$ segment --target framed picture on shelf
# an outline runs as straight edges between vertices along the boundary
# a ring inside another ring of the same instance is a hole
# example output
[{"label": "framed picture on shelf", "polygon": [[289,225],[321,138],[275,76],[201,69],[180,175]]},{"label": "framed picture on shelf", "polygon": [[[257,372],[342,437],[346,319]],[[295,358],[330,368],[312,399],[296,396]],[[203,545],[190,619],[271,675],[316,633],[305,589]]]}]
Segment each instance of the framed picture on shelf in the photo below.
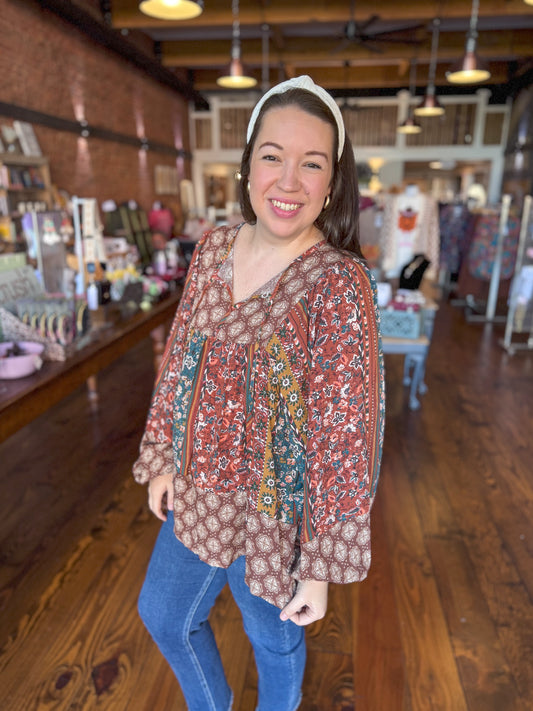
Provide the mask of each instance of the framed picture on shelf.
[{"label": "framed picture on shelf", "polygon": [[29,156],[41,156],[42,154],[40,146],[37,139],[32,125],[26,122],[18,121],[14,121],[13,126],[20,143],[24,155]]},{"label": "framed picture on shelf", "polygon": [[21,154],[22,152],[21,147],[19,142],[17,134],[13,126],[6,124],[2,124],[0,130],[1,136],[4,146],[4,153]]}]

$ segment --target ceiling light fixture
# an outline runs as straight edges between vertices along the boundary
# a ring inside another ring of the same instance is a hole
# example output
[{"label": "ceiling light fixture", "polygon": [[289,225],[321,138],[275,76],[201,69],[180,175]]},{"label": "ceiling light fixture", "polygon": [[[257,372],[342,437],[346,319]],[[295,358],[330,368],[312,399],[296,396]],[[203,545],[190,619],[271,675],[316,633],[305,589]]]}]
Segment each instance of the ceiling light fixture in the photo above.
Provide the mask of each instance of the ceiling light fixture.
[{"label": "ceiling light fixture", "polygon": [[430,63],[428,75],[428,83],[423,101],[419,106],[414,109],[414,114],[418,116],[423,116],[430,117],[439,116],[444,114],[444,109],[440,104],[435,94],[435,85],[436,65],[438,44],[440,19],[435,18],[433,22],[433,28],[431,52]]},{"label": "ceiling light fixture", "polygon": [[476,54],[477,32],[477,25],[479,6],[479,0],[473,0],[469,31],[467,35],[465,53],[460,63],[452,68],[446,75],[447,80],[454,84],[473,84],[482,82],[488,80],[491,76],[490,72]]},{"label": "ceiling light fixture", "polygon": [[420,133],[422,129],[413,116],[408,116],[397,128],[397,132],[403,134],[412,135]]},{"label": "ceiling light fixture", "polygon": [[411,112],[411,98],[413,97],[415,90],[416,68],[416,61],[412,59],[410,70],[409,95],[409,103],[407,115],[405,119],[397,128],[397,132],[403,134],[417,134],[421,132],[422,128],[416,121]]},{"label": "ceiling light fixture", "polygon": [[168,20],[187,20],[196,18],[201,14],[204,8],[204,4],[203,0],[140,0],[139,5],[139,9],[146,15],[159,19]]},{"label": "ceiling light fixture", "polygon": [[236,89],[245,89],[254,87],[258,81],[254,78],[245,74],[241,59],[240,36],[239,11],[239,4],[238,0],[232,0],[232,8],[233,22],[231,58],[228,74],[222,76],[217,79],[217,84],[223,88]]}]

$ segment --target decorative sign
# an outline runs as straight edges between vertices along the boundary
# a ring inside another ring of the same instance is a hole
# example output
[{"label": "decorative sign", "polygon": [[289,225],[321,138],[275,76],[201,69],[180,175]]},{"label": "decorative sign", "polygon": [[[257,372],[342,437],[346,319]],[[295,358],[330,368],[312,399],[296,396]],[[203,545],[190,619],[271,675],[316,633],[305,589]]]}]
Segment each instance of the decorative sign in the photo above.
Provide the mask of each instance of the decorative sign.
[{"label": "decorative sign", "polygon": [[29,298],[42,297],[43,293],[43,288],[36,276],[34,269],[30,265],[26,265],[12,270],[0,272],[0,304],[3,306],[8,306],[20,299]]},{"label": "decorative sign", "polygon": [[64,293],[67,264],[65,243],[68,238],[68,217],[64,211],[51,211],[47,212],[34,212],[26,213],[21,220],[28,246],[28,257],[36,259],[38,268],[44,288],[49,293]]}]

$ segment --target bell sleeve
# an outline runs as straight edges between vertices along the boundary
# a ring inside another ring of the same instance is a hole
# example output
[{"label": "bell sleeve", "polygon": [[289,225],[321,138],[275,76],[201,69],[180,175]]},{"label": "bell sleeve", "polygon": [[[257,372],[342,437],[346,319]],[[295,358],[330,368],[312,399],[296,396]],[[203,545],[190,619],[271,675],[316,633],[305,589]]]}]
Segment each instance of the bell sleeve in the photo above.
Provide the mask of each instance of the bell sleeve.
[{"label": "bell sleeve", "polygon": [[375,285],[366,268],[357,259],[348,260],[332,269],[318,282],[311,295],[309,306],[309,348],[310,366],[308,401],[308,437],[306,447],[306,475],[304,479],[304,506],[300,537],[300,558],[294,574],[297,579],[310,579],[344,583],[364,579],[370,565],[370,511],[375,494],[380,465],[384,426],[384,374]]}]

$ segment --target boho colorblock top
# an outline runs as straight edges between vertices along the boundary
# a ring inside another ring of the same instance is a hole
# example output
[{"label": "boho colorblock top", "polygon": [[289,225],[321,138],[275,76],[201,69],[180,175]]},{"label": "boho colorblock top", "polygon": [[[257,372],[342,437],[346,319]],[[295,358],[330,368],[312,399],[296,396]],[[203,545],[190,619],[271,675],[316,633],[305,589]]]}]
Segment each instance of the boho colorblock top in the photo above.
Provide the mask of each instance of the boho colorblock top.
[{"label": "boho colorblock top", "polygon": [[241,303],[232,303],[233,244],[239,226],[218,228],[206,234],[195,252],[157,379],[134,475],[141,484],[163,473],[173,473],[175,533],[180,540],[210,565],[228,567],[238,556],[246,555],[246,581],[253,593],[282,608],[292,596],[298,578],[347,582],[364,579],[370,564],[370,512],[378,477],[384,430],[384,381],[375,292],[367,269],[359,259],[322,241],[309,248],[282,272]]}]

